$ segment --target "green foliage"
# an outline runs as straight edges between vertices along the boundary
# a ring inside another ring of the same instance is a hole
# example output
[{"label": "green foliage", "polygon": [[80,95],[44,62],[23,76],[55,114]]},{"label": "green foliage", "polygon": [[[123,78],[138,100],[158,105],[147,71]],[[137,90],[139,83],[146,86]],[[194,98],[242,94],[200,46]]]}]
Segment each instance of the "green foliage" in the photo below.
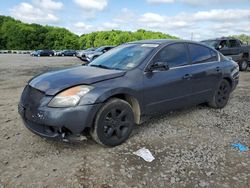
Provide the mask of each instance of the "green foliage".
[{"label": "green foliage", "polygon": [[43,26],[36,24],[26,24],[19,21],[12,19],[14,18],[4,16],[0,16],[0,49],[24,50],[50,49],[58,50],[63,49],[80,49],[79,40],[79,36],[72,33],[66,29],[62,28],[47,26]]},{"label": "green foliage", "polygon": [[167,34],[164,34],[160,32],[155,32],[143,30],[139,30],[135,32],[113,30],[111,31],[103,31],[93,32],[89,34],[82,35],[80,38],[80,42],[81,48],[97,47],[103,45],[119,45],[123,43],[132,41],[148,39],[176,39],[178,38]]},{"label": "green foliage", "polygon": [[250,36],[243,34],[239,35],[237,35],[231,36],[240,40],[244,43],[250,44]]},{"label": "green foliage", "polygon": [[83,49],[91,47],[98,47],[104,45],[118,45],[126,42],[138,40],[149,39],[176,39],[176,37],[165,34],[158,32],[147,31],[142,29],[135,32],[123,31],[116,30],[108,31],[104,31],[94,32],[80,36],[74,34],[65,28],[61,28],[49,26],[44,26],[37,24],[26,24],[9,17],[4,16],[0,16],[0,49],[5,50],[26,50],[49,49],[57,50],[68,49]]}]

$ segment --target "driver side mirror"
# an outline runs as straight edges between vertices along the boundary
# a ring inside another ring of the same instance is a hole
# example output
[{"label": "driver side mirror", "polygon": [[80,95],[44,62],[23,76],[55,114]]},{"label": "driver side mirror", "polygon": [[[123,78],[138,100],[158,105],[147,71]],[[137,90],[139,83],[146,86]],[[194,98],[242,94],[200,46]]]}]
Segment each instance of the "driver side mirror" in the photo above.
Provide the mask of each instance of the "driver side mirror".
[{"label": "driver side mirror", "polygon": [[169,70],[169,66],[168,63],[164,62],[157,62],[150,66],[149,70],[148,68],[149,72],[158,71],[165,71]]}]

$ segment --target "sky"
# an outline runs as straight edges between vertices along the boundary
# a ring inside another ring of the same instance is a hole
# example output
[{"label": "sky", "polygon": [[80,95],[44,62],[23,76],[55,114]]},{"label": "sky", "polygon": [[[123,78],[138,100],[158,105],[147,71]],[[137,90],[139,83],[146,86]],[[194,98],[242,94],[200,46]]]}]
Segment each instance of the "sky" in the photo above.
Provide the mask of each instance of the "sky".
[{"label": "sky", "polygon": [[130,31],[135,31],[139,29],[143,29],[162,32],[177,36],[184,39],[191,39],[192,35],[194,40],[200,40],[217,37],[239,34],[246,34],[250,35],[250,0],[9,0],[0,4],[0,15],[7,15],[27,23],[36,23],[44,25],[48,25],[64,27],[79,35],[96,31],[116,29]]}]

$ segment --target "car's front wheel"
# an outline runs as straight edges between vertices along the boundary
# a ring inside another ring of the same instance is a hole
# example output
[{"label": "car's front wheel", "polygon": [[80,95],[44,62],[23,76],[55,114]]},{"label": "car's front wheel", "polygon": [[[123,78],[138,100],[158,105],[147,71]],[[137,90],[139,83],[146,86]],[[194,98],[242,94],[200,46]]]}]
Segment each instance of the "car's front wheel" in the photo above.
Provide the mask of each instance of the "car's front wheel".
[{"label": "car's front wheel", "polygon": [[219,84],[217,88],[214,93],[213,97],[209,104],[211,107],[220,109],[224,108],[227,104],[229,100],[231,91],[231,86],[229,82],[227,80],[223,79]]},{"label": "car's front wheel", "polygon": [[98,143],[106,146],[113,147],[121,144],[126,141],[129,137],[133,129],[135,123],[133,111],[130,104],[123,100],[119,99],[112,99],[102,106],[102,107],[97,114],[96,117],[94,124],[93,130],[91,130],[91,135],[94,140]]},{"label": "car's front wheel", "polygon": [[249,65],[247,60],[243,60],[239,62],[239,65],[240,71],[246,71]]}]

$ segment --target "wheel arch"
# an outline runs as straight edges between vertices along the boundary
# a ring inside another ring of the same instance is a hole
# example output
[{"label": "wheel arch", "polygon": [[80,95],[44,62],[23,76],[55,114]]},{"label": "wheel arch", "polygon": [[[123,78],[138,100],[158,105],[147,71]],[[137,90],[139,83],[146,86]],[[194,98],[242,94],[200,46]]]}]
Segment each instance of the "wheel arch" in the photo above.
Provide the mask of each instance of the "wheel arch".
[{"label": "wheel arch", "polygon": [[228,81],[231,87],[233,86],[233,81],[230,77],[226,76],[222,78],[227,81]]},{"label": "wheel arch", "polygon": [[249,52],[245,52],[244,54],[243,52],[242,58],[245,59],[245,57],[248,61],[249,57]]},{"label": "wheel arch", "polygon": [[141,108],[139,102],[136,97],[135,97],[129,94],[121,93],[120,94],[116,94],[108,97],[105,101],[106,102],[111,99],[113,98],[117,98],[123,100],[127,102],[131,105],[134,115],[135,118],[135,122],[136,124],[140,124],[141,118]]}]

